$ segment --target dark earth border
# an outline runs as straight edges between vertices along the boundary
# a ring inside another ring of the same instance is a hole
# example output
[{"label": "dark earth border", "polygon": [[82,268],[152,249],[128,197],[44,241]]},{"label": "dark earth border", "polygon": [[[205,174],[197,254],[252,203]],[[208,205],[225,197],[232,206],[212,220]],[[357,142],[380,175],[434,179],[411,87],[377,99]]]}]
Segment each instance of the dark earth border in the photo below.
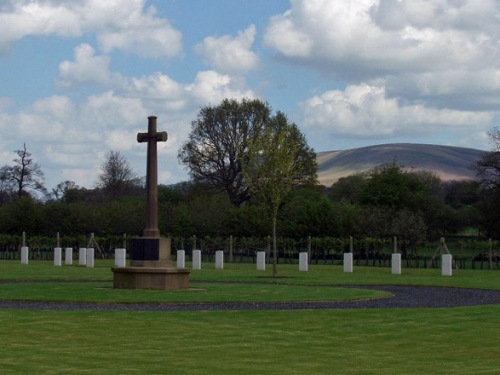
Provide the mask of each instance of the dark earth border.
[{"label": "dark earth border", "polygon": [[46,301],[26,301],[0,300],[0,309],[47,310],[122,311],[210,311],[227,310],[231,311],[272,310],[301,310],[324,309],[361,309],[384,308],[444,308],[500,304],[500,290],[491,290],[439,287],[407,286],[350,285],[342,287],[365,289],[370,289],[388,292],[392,295],[386,298],[353,301],[303,302],[238,302],[204,303],[81,303]]}]

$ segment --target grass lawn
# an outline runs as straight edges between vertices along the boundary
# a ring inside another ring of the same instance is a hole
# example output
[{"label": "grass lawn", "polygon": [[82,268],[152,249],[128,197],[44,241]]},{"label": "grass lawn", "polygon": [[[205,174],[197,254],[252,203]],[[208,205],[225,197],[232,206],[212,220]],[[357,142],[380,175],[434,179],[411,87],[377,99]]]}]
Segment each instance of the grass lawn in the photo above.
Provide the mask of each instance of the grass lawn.
[{"label": "grass lawn", "polygon": [[[308,310],[298,311],[217,311],[185,312],[74,311],[0,310],[0,374],[285,374],[498,374],[500,367],[500,305],[461,308],[433,309]],[[500,289],[500,271],[456,270],[453,277],[444,277],[436,270],[403,269],[403,275],[391,275],[388,268],[356,268],[353,274],[344,274],[339,266],[311,266],[309,272],[298,272],[298,266],[279,266],[279,280],[270,279],[270,272],[256,272],[253,265],[227,264],[225,270],[217,271],[206,263],[203,270],[191,274],[193,290],[173,292],[157,291],[117,291],[110,288],[112,277],[109,262],[99,261],[94,269],[72,266],[55,267],[49,262],[32,262],[26,267],[12,261],[0,261],[0,299],[34,299],[131,302],[136,301],[173,302],[223,300],[313,300],[353,298],[362,298],[363,289],[346,290],[338,287],[344,284],[388,284],[452,286]],[[26,280],[32,283],[1,283],[1,280]],[[242,282],[254,282],[259,284],[249,285]]]}]

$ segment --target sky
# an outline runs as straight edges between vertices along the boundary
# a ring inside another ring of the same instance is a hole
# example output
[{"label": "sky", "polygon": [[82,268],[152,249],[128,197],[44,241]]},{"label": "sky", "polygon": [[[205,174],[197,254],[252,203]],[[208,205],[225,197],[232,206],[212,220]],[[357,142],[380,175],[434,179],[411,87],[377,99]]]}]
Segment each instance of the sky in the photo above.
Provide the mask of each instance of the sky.
[{"label": "sky", "polygon": [[107,152],[120,151],[139,177],[146,174],[146,145],[136,141],[136,134],[147,130],[147,116],[158,116],[158,130],[168,132],[168,142],[159,144],[159,182],[166,185],[188,180],[188,171],[178,162],[177,153],[191,130],[191,124],[203,106],[217,106],[224,98],[256,98],[285,113],[305,135],[309,145],[317,152],[347,149],[386,143],[419,143],[458,146],[489,150],[493,147],[487,133],[500,124],[500,0],[105,0],[0,0],[0,165],[10,165],[24,144],[44,172],[48,190],[68,179],[81,187],[94,188]]}]

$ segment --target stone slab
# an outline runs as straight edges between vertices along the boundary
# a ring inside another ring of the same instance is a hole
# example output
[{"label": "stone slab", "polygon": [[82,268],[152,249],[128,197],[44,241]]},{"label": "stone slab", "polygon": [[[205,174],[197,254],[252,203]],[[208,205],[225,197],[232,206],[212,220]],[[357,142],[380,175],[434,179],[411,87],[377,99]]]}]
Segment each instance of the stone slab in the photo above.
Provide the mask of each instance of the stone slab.
[{"label": "stone slab", "polygon": [[353,272],[353,253],[344,253],[343,258],[343,268],[344,272],[351,273]]},{"label": "stone slab", "polygon": [[162,237],[157,238],[142,237],[138,238],[135,238],[131,240],[130,256],[131,261],[130,264],[133,267],[153,267],[168,268],[172,267],[170,254],[171,248],[171,243],[170,238]]},{"label": "stone slab", "polygon": [[81,266],[86,266],[86,248],[79,248],[79,263],[77,263]]},{"label": "stone slab", "polygon": [[452,276],[452,255],[450,254],[443,254],[442,257],[442,275],[445,276]]},{"label": "stone slab", "polygon": [[308,270],[308,253],[306,252],[303,252],[299,253],[299,271],[302,271],[307,272]]},{"label": "stone slab", "polygon": [[221,250],[215,252],[215,269],[219,270],[223,270],[224,268],[224,252]]},{"label": "stone slab", "polygon": [[60,247],[56,247],[55,249],[54,247],[54,266],[56,266],[60,267],[62,262],[62,250]]},{"label": "stone slab", "polygon": [[114,274],[114,289],[144,289],[167,290],[174,290],[189,289],[189,278],[190,270],[186,269],[150,267],[132,267],[118,268],[114,267],[112,270]]},{"label": "stone slab", "polygon": [[95,267],[94,266],[94,248],[87,248],[86,251],[86,267],[91,268]]},{"label": "stone slab", "polygon": [[257,255],[256,262],[256,269],[259,271],[265,271],[266,267],[265,258],[266,260],[266,254],[264,251],[260,251],[255,254]]},{"label": "stone slab", "polygon": [[65,248],[65,264],[68,265],[72,265],[73,263],[73,248]]},{"label": "stone slab", "polygon": [[177,258],[176,265],[177,263],[177,268],[185,268],[185,250],[178,250],[176,254],[177,254]]},{"label": "stone slab", "polygon": [[397,275],[401,274],[401,254],[397,253],[393,253],[391,257],[391,273],[393,274],[397,274]]},{"label": "stone slab", "polygon": [[114,263],[115,267],[120,268],[126,267],[126,249],[124,248],[116,248],[115,251],[115,258]]},{"label": "stone slab", "polygon": [[28,265],[29,261],[29,248],[25,246],[21,247],[21,264],[26,265]]},{"label": "stone slab", "polygon": [[201,250],[193,250],[192,253],[192,268],[195,270],[201,270]]}]

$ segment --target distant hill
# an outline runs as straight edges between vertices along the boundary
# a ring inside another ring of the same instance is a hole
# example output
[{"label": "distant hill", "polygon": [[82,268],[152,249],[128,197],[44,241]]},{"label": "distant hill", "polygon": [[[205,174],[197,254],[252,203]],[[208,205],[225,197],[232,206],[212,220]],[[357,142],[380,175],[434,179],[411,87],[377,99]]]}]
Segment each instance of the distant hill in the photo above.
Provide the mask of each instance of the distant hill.
[{"label": "distant hill", "polygon": [[318,152],[317,156],[318,166],[318,176],[320,184],[329,187],[340,178],[357,173],[367,172],[378,166],[395,161],[406,169],[415,171],[422,170],[432,171],[444,181],[455,180],[470,180],[476,178],[475,173],[471,168],[486,152],[481,150],[460,147],[420,144],[407,144],[387,144],[337,151]]}]

